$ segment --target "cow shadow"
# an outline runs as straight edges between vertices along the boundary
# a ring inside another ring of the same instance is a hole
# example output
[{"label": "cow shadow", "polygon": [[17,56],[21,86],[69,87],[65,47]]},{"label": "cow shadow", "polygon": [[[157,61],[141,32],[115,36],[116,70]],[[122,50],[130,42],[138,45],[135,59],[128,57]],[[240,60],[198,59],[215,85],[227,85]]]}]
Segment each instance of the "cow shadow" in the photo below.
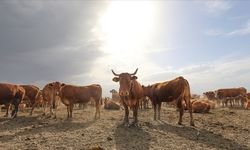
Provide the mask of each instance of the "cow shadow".
[{"label": "cow shadow", "polygon": [[[75,122],[71,119],[57,120],[50,119],[46,120],[40,120],[39,117],[19,117],[19,119],[14,119],[10,120],[5,124],[5,128],[1,128],[0,132],[7,131],[11,133],[15,132],[15,134],[7,135],[1,135],[0,138],[0,142],[4,143],[12,140],[20,136],[23,137],[30,137],[34,135],[44,134],[42,133],[45,132],[55,133],[62,132],[68,132],[80,129],[84,129],[90,126],[97,121],[95,120],[91,120],[84,122]],[[21,120],[22,122],[23,123],[18,124]],[[29,121],[32,120],[32,122]]]},{"label": "cow shadow", "polygon": [[150,148],[149,145],[151,138],[149,134],[150,133],[145,132],[141,127],[126,127],[123,125],[117,125],[117,127],[115,130],[114,136],[115,138],[116,149],[122,150],[133,149],[139,149],[146,150]]},{"label": "cow shadow", "polygon": [[187,126],[175,126],[162,121],[162,124],[156,126],[157,129],[165,132],[169,132],[175,134],[179,136],[195,142],[204,144],[210,147],[212,147],[216,149],[228,149],[233,150],[238,149],[245,150],[249,150],[250,148],[245,145],[242,145],[230,139],[225,138],[220,134],[212,133],[214,132],[203,129],[198,129],[193,127]]}]

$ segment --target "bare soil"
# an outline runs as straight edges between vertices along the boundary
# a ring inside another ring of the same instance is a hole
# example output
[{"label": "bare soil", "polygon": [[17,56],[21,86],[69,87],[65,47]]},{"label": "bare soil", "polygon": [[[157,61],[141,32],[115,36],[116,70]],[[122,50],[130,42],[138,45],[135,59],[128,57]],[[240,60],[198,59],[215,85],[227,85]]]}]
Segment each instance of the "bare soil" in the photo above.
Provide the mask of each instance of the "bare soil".
[{"label": "bare soil", "polygon": [[[178,117],[178,112],[173,108],[163,107],[161,115],[161,121],[153,121],[153,109],[139,110],[139,127],[125,127],[121,125],[123,120],[124,111],[120,110],[107,110],[101,109],[101,118],[94,121],[95,108],[90,106],[82,110],[76,108],[73,112],[73,119],[66,119],[66,108],[62,106],[59,110],[57,119],[53,119],[46,116],[41,115],[41,110],[35,110],[33,116],[29,116],[29,112],[19,112],[16,119],[7,118],[3,117],[4,112],[0,112],[0,149],[56,149],[60,150],[83,149],[88,149],[99,146],[105,149],[110,150],[114,149],[123,150],[142,149],[140,150],[155,149],[192,149],[196,150],[227,149],[237,150],[246,149],[250,150],[250,110],[222,108],[217,108],[206,114],[194,114],[195,123],[195,127],[189,127],[189,114],[186,112],[183,119],[183,125],[177,125]],[[129,115],[132,116],[132,110]]]}]

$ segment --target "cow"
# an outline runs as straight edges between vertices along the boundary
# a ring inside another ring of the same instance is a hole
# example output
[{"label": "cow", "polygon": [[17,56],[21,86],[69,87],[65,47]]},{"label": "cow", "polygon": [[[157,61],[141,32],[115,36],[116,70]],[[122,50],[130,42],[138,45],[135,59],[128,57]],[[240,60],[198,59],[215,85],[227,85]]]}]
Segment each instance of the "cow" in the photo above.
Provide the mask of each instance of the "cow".
[{"label": "cow", "polygon": [[141,99],[140,100],[140,104],[139,102],[140,109],[145,108],[143,109],[148,109],[149,108],[148,104],[149,102],[149,98],[146,96]]},{"label": "cow", "polygon": [[194,127],[194,124],[192,112],[192,107],[190,99],[191,99],[190,89],[188,81],[181,76],[172,80],[160,83],[156,83],[152,85],[147,86],[143,86],[143,88],[144,96],[148,96],[151,100],[153,105],[154,111],[154,120],[156,120],[156,114],[158,110],[158,118],[160,121],[160,117],[161,103],[164,102],[169,102],[176,101],[177,106],[179,111],[179,119],[178,124],[181,125],[182,123],[182,117],[184,113],[184,103],[185,103],[187,108],[188,108],[190,115],[190,125]]},{"label": "cow", "polygon": [[113,110],[119,110],[120,108],[120,106],[114,101],[110,99],[106,98],[104,100],[104,109]]},{"label": "cow", "polygon": [[16,118],[18,110],[19,105],[20,103],[23,99],[25,95],[25,90],[21,87],[17,85],[13,84],[4,83],[0,83],[0,105],[5,105],[6,107],[6,113],[5,115],[7,118],[8,114],[9,107],[11,104],[14,105],[14,109],[12,111],[11,116],[12,118]]},{"label": "cow", "polygon": [[247,91],[244,87],[239,87],[241,88],[233,88],[219,89],[215,92],[216,96],[217,99],[222,101],[222,105],[225,106],[227,106],[227,102],[231,102],[230,103],[232,107],[232,102],[233,98],[238,96],[241,95],[246,95]]},{"label": "cow", "polygon": [[192,109],[194,113],[208,113],[210,109],[210,104],[205,102],[201,100],[197,100],[193,102],[192,105]]},{"label": "cow", "polygon": [[[122,123],[126,126],[135,125],[133,126],[138,126],[138,111],[139,103],[140,99],[142,99],[144,95],[143,94],[143,89],[140,83],[136,80],[137,78],[137,76],[135,76],[138,70],[138,68],[137,68],[134,73],[126,73],[128,72],[118,74],[111,70],[114,76],[115,76],[112,80],[115,82],[119,82],[120,87],[119,88],[119,93],[121,100],[121,102],[125,110],[124,122]],[[133,120],[132,124],[129,124],[129,120],[128,115],[129,117],[129,108],[133,110],[133,116],[134,122]]]},{"label": "cow", "polygon": [[47,105],[44,108],[44,114],[46,114],[46,107],[48,104],[50,108],[50,112],[49,116],[53,116],[53,114],[55,119],[56,117],[57,106],[60,104],[60,100],[58,96],[59,94],[60,89],[62,85],[63,84],[57,81],[56,82],[52,82],[45,85],[42,91],[42,97],[44,105]]},{"label": "cow", "polygon": [[246,109],[250,109],[250,101],[249,99],[246,103],[245,108]]},{"label": "cow", "polygon": [[67,108],[68,118],[72,118],[72,113],[74,105],[74,104],[81,103],[88,103],[91,99],[95,101],[96,112],[95,113],[95,120],[97,117],[100,118],[100,106],[102,99],[102,89],[100,85],[98,84],[94,84],[86,86],[79,86],[63,84],[61,88],[59,94],[60,99],[61,97],[61,101]]},{"label": "cow", "polygon": [[112,93],[112,100],[118,102],[120,102],[120,97],[118,92],[114,89],[113,89],[111,90],[110,91],[111,95]]},{"label": "cow", "polygon": [[216,99],[215,94],[215,92],[213,91],[207,91],[209,92],[205,92],[202,94],[206,97],[207,97],[208,100],[215,100]]},{"label": "cow", "polygon": [[40,101],[42,93],[41,93],[39,88],[37,86],[33,85],[19,85],[25,89],[25,98],[29,100],[28,101],[32,108],[30,112],[30,114],[31,116],[35,107],[36,106],[37,106]]}]

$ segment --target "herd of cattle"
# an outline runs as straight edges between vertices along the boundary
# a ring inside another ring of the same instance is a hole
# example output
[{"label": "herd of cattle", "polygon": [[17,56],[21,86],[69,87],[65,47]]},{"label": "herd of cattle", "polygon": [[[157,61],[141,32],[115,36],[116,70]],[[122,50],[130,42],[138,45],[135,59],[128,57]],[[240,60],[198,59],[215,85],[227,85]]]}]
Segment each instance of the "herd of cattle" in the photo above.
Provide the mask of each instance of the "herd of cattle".
[{"label": "herd of cattle", "polygon": [[[154,84],[146,86],[141,85],[137,80],[137,76],[135,76],[138,70],[138,69],[133,73],[124,73],[118,74],[111,70],[114,75],[113,81],[118,82],[120,86],[118,92],[114,89],[110,91],[112,98],[107,98],[109,97],[102,98],[102,89],[100,85],[94,84],[87,86],[78,86],[66,84],[58,82],[47,83],[42,90],[33,85],[19,85],[4,83],[0,83],[0,105],[4,105],[6,112],[5,116],[7,117],[9,109],[12,108],[11,117],[15,118],[17,115],[18,109],[22,109],[26,106],[31,108],[30,115],[32,115],[34,108],[38,106],[43,106],[45,112],[46,108],[50,108],[50,115],[56,117],[57,106],[62,102],[67,108],[68,119],[72,117],[73,108],[76,104],[83,105],[91,101],[96,108],[95,114],[95,118],[100,118],[100,108],[104,100],[104,109],[122,109],[125,111],[124,120],[124,126],[133,125],[137,126],[138,122],[138,108],[149,108],[148,103],[150,100],[154,111],[154,120],[159,119],[161,110],[162,102],[167,102],[168,105],[176,106],[179,113],[179,119],[178,124],[182,124],[182,117],[184,113],[184,110],[188,110],[190,117],[190,125],[194,127],[193,112],[208,112],[209,110],[219,106],[224,107],[245,107],[245,109],[250,109],[250,95],[244,87],[234,88],[220,89],[203,93],[206,98],[200,98],[200,96],[195,94],[191,95],[190,88],[188,81],[181,76],[169,81]],[[129,125],[129,107],[133,112],[133,122]]]}]

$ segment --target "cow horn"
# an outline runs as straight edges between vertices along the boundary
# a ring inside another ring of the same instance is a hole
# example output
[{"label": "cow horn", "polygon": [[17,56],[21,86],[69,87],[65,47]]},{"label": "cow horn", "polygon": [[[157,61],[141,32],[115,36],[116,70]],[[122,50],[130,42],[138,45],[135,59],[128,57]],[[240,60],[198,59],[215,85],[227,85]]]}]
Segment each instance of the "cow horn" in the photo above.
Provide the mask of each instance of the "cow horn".
[{"label": "cow horn", "polygon": [[119,76],[121,74],[117,74],[112,70],[114,69],[111,70],[112,72],[115,76]]},{"label": "cow horn", "polygon": [[139,68],[137,68],[134,73],[130,74],[131,75],[135,75],[137,73],[138,69]]}]

